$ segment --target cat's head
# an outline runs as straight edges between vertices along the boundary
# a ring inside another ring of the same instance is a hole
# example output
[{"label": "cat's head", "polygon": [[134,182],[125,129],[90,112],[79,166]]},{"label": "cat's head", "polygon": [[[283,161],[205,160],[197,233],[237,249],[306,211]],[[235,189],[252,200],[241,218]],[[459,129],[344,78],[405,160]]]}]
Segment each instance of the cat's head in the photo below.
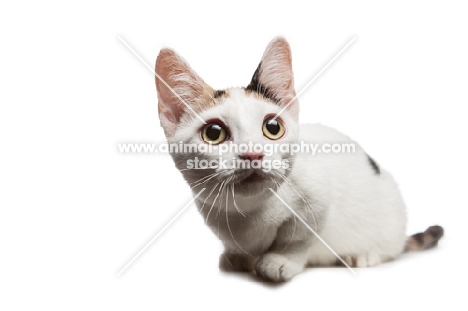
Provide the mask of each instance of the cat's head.
[{"label": "cat's head", "polygon": [[160,120],[169,144],[187,147],[185,151],[173,149],[171,153],[176,165],[196,193],[204,187],[208,189],[228,189],[243,196],[258,195],[283,182],[293,163],[293,158],[286,147],[298,141],[298,116],[299,108],[294,87],[290,46],[284,38],[275,38],[267,47],[249,85],[244,88],[231,88],[223,90],[215,90],[205,83],[185,61],[173,51],[168,49],[161,50],[156,62],[156,85],[158,93]]}]

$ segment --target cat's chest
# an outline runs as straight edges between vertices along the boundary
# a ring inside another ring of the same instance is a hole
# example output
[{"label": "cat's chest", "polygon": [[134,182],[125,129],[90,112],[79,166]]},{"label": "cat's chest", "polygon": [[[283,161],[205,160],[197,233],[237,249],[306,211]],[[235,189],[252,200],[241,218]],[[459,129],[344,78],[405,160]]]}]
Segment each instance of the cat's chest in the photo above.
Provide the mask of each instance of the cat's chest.
[{"label": "cat's chest", "polygon": [[[252,210],[239,212],[234,207],[227,212],[226,209],[217,214],[217,217],[208,222],[208,225],[221,240],[232,249],[240,251],[244,250],[253,254],[264,252],[273,242],[276,236],[278,227],[290,216],[284,208],[280,208],[280,206],[271,202],[267,199],[260,204],[256,204],[256,209]],[[238,206],[239,210],[243,207]]]}]

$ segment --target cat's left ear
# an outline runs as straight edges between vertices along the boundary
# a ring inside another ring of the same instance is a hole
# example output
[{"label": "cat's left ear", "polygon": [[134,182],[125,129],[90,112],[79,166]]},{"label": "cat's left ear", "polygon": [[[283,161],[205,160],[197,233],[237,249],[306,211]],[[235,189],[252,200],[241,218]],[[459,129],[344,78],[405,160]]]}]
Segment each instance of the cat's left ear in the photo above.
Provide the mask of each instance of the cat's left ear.
[{"label": "cat's left ear", "polygon": [[156,85],[159,103],[158,106],[160,121],[167,137],[173,136],[180,122],[181,118],[187,111],[191,110],[191,113],[199,111],[211,101],[214,91],[210,86],[205,83],[202,79],[189,65],[185,60],[172,50],[168,49],[162,49],[159,54],[156,61]]},{"label": "cat's left ear", "polygon": [[288,105],[288,109],[297,117],[299,111],[299,107],[294,86],[294,81],[292,65],[291,49],[286,39],[279,37],[272,40],[266,48],[261,61],[257,68],[247,89],[253,91],[257,92],[283,106]]}]

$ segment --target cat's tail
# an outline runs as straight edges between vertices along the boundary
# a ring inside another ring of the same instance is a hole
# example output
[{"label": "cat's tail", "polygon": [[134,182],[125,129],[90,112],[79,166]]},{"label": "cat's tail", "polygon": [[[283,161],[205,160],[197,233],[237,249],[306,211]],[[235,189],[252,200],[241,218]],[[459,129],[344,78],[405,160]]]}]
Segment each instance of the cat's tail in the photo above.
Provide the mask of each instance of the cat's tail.
[{"label": "cat's tail", "polygon": [[444,234],[444,229],[440,226],[436,225],[434,226],[430,226],[426,231],[409,236],[407,239],[404,252],[416,251],[428,249],[436,246]]}]

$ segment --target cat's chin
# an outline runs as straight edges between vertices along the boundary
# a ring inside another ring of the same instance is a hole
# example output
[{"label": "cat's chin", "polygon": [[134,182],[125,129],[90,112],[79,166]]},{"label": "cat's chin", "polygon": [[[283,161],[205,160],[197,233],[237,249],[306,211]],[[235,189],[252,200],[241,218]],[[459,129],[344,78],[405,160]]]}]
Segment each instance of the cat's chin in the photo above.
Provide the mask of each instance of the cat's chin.
[{"label": "cat's chin", "polygon": [[254,170],[256,171],[247,172],[236,177],[234,182],[235,188],[236,193],[245,196],[251,196],[258,195],[268,190],[268,188],[275,186],[271,178],[271,177],[260,171]]}]

